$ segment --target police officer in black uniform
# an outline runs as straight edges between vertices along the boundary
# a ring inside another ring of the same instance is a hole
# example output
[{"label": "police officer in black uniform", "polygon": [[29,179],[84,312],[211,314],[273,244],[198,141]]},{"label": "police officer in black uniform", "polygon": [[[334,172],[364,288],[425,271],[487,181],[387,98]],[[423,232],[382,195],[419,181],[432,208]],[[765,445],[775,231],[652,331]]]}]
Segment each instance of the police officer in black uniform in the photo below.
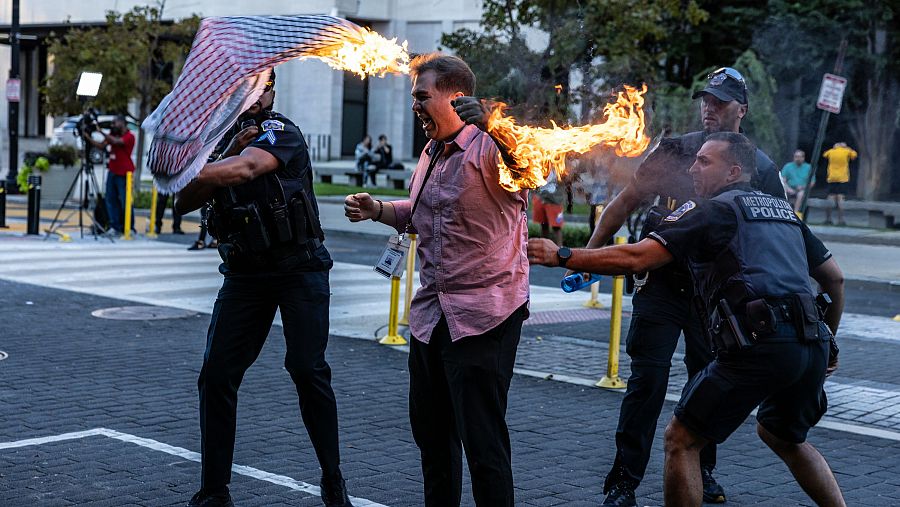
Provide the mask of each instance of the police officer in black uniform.
[{"label": "police officer in black uniform", "polygon": [[191,499],[189,506],[233,506],[227,486],[230,481],[235,435],[237,391],[244,374],[259,355],[273,322],[276,310],[280,308],[287,348],[284,364],[296,386],[302,418],[322,469],[321,494],[326,506],[351,506],[340,470],[336,401],[331,385],[331,370],[324,357],[328,339],[330,294],[328,272],[333,263],[325,247],[312,185],[312,172],[308,150],[302,132],[287,118],[273,111],[274,70],[259,100],[240,116],[231,145],[221,160],[207,164],[195,179],[179,193],[177,204],[183,214],[211,201],[210,232],[218,239],[224,280],[214,307],[201,371],[199,377],[202,471],[201,490]]},{"label": "police officer in black uniform", "polygon": [[[703,496],[699,451],[709,442],[722,443],[758,405],[757,430],[761,439],[785,462],[803,489],[817,505],[843,505],[842,495],[828,464],[806,438],[809,429],[819,421],[827,407],[823,386],[829,362],[836,367],[837,349],[830,354],[829,343],[838,326],[843,306],[842,272],[825,247],[794,214],[789,202],[754,190],[748,184],[755,165],[754,146],[742,134],[725,132],[709,135],[690,170],[696,192],[707,200],[691,199],[663,219],[651,236],[638,243],[594,250],[570,250],[532,239],[527,250],[532,263],[563,265],[593,273],[615,274],[639,272],[677,262],[688,265],[706,329],[717,358],[689,381],[666,432],[665,505],[700,506]],[[834,301],[823,317],[809,279],[810,274]]]},{"label": "police officer in black uniform", "polygon": [[[634,492],[644,475],[649,460],[654,435],[666,394],[672,358],[681,332],[685,337],[685,363],[689,376],[693,376],[714,358],[692,303],[693,293],[689,275],[684,266],[673,264],[660,269],[635,275],[637,292],[634,296],[632,318],[626,341],[626,351],[631,359],[631,373],[622,403],[616,434],[616,453],[613,466],[605,479],[604,492],[607,496],[603,505],[636,506]],[[646,203],[656,201],[657,205],[649,210],[641,235],[641,240],[658,224],[659,220],[686,201],[696,196],[688,170],[705,138],[716,131],[739,132],[741,120],[748,112],[748,94],[743,76],[732,68],[722,68],[711,73],[706,87],[692,96],[700,99],[700,111],[704,129],[673,138],[665,138],[639,167],[632,181],[606,207],[587,247],[598,248],[606,244],[625,222],[628,217]],[[776,166],[761,150],[756,150],[758,177],[754,178],[753,186],[773,196],[786,197]],[[701,459],[705,502],[725,502],[725,492],[712,476],[716,461],[716,446],[711,445],[703,451]]]}]

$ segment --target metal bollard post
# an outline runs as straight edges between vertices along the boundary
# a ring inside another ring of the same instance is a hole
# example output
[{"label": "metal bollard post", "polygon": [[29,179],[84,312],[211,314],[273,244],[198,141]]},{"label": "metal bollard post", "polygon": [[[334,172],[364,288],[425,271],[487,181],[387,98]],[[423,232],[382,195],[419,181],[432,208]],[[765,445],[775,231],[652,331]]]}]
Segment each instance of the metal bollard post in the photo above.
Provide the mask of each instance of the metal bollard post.
[{"label": "metal bollard post", "polygon": [[[589,300],[582,305],[588,308],[594,308],[599,309],[604,307],[599,300],[599,288],[600,282],[592,284],[590,285],[591,293]],[[604,207],[603,205],[595,205],[595,228],[599,223],[601,214]]]},{"label": "metal bollard post", "polygon": [[151,202],[149,223],[148,228],[148,232],[147,236],[150,238],[154,238],[158,237],[158,231],[155,230],[156,215],[158,203],[158,192],[154,184],[151,193]]},{"label": "metal bollard post", "polygon": [[31,175],[28,177],[27,226],[27,234],[32,235],[39,235],[40,211],[41,183],[41,175]]},{"label": "metal bollard post", "polygon": [[379,339],[379,344],[390,345],[406,345],[408,341],[398,334],[398,321],[400,278],[396,277],[391,277],[391,292],[388,330],[388,334]]},{"label": "metal bollard post", "polygon": [[122,238],[124,240],[132,240],[131,233],[133,216],[132,218],[133,194],[133,172],[126,172],[125,204],[124,219],[124,234]]},{"label": "metal bollard post", "polygon": [[413,287],[413,277],[415,270],[415,261],[417,237],[415,233],[409,234],[410,240],[410,246],[407,258],[406,283],[404,297],[404,310],[403,315],[398,324],[405,326],[409,326],[409,314],[411,303]]},{"label": "metal bollard post", "polygon": [[[614,277],[612,296],[609,351],[606,375],[599,381],[595,385],[599,387],[614,389],[622,389],[626,387],[626,382],[618,376],[619,362],[619,354],[621,331],[622,304],[624,284],[624,276],[620,275]],[[622,244],[626,242],[626,239],[622,237],[615,237],[615,244]]]},{"label": "metal bollard post", "polygon": [[0,228],[8,228],[6,221],[6,180],[0,180]]}]

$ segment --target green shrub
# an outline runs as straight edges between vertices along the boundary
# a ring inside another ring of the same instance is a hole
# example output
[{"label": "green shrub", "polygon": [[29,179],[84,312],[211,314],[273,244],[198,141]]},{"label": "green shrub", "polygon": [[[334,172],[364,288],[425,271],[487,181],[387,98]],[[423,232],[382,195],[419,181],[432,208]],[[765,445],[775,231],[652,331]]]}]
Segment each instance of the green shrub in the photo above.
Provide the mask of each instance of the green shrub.
[{"label": "green shrub", "polygon": [[36,170],[40,172],[46,172],[50,167],[50,161],[45,157],[39,156],[30,161],[25,161],[17,174],[16,181],[21,193],[27,193],[29,189],[28,179],[34,172]]},{"label": "green shrub", "polygon": [[68,167],[73,166],[79,161],[79,152],[74,146],[62,144],[64,145],[53,145],[48,148],[48,158],[52,164],[59,164]]}]

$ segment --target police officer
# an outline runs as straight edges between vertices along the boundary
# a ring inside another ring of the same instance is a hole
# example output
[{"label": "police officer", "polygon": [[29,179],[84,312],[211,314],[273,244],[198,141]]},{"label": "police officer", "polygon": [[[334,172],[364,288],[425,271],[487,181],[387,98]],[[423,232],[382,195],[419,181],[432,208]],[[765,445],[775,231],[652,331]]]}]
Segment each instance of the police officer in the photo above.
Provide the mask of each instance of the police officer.
[{"label": "police officer", "polygon": [[301,413],[322,470],[321,495],[326,506],[351,506],[340,469],[336,401],[331,385],[331,370],[325,359],[329,322],[329,290],[328,272],[333,263],[324,245],[312,183],[312,173],[308,150],[301,132],[288,118],[272,111],[275,75],[273,71],[259,100],[240,116],[232,147],[223,154],[240,153],[205,165],[195,180],[179,193],[177,205],[183,214],[212,201],[211,231],[218,240],[224,280],[214,307],[199,381],[202,470],[201,488],[188,506],[233,506],[227,486],[230,481],[235,435],[237,391],[244,374],[256,359],[271,328],[276,310],[280,308],[286,343],[285,367],[297,387]]},{"label": "police officer", "polygon": [[[688,382],[666,432],[665,505],[700,506],[703,496],[699,451],[709,442],[722,443],[758,406],[757,431],[761,439],[785,462],[798,482],[817,505],[843,505],[842,495],[828,464],[813,446],[806,442],[808,430],[819,421],[827,406],[823,385],[828,364],[836,365],[836,350],[829,360],[829,341],[839,324],[843,303],[842,273],[826,248],[794,214],[789,202],[751,189],[749,182],[755,165],[754,146],[740,133],[723,132],[709,135],[690,170],[696,192],[707,199],[691,199],[663,219],[659,227],[640,243],[593,250],[569,250],[538,239],[529,241],[528,255],[532,264],[561,265],[598,274],[635,273],[681,261],[689,267],[708,333],[717,358]],[[809,275],[834,299],[823,323]]]},{"label": "police officer", "polygon": [[[685,336],[685,364],[690,377],[699,372],[713,357],[692,303],[692,289],[689,275],[683,266],[673,264],[660,269],[635,275],[637,291],[633,299],[633,312],[625,348],[631,359],[631,374],[622,403],[616,434],[616,453],[613,466],[604,483],[605,505],[636,506],[634,491],[642,479],[649,461],[653,438],[666,393],[671,362],[680,334]],[[741,120],[748,113],[748,94],[743,76],[732,68],[722,68],[710,73],[706,87],[692,96],[700,99],[700,112],[704,130],[662,140],[659,145],[638,168],[632,181],[605,208],[588,244],[588,248],[598,248],[606,244],[632,214],[645,203],[655,200],[658,204],[649,211],[641,236],[645,237],[663,217],[696,194],[688,170],[705,138],[714,132],[739,132]],[[755,188],[778,197],[785,196],[775,164],[760,149],[755,154],[760,176],[753,181]],[[715,503],[725,502],[725,492],[712,475],[716,462],[716,448],[711,445],[703,451],[701,459],[705,501]]]}]

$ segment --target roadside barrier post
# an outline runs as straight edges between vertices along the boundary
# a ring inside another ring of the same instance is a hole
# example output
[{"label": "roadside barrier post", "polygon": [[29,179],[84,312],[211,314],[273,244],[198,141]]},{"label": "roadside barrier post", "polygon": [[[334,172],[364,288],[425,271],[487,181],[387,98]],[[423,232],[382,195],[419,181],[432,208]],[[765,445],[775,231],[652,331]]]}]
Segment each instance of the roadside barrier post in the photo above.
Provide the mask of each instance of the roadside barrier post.
[{"label": "roadside barrier post", "polygon": [[41,175],[29,175],[27,181],[28,185],[27,204],[27,235],[39,235],[40,211],[41,185]]},{"label": "roadside barrier post", "polygon": [[406,282],[404,297],[404,309],[403,314],[399,322],[400,325],[409,326],[409,314],[411,303],[413,288],[413,277],[415,270],[415,261],[417,237],[415,233],[409,234],[410,240],[410,248],[407,257]]},{"label": "roadside barrier post", "polygon": [[9,228],[6,224],[6,183],[3,179],[0,183],[0,228]]},{"label": "roadside barrier post", "polygon": [[[591,294],[589,300],[584,303],[584,307],[600,309],[604,307],[599,300],[599,282],[591,284]],[[594,223],[595,229],[599,222],[604,206],[602,205],[595,205],[595,219]]]},{"label": "roadside barrier post", "polygon": [[154,185],[151,192],[151,199],[150,216],[148,222],[148,232],[147,237],[154,238],[158,237],[158,231],[155,230],[156,215],[158,203],[158,191]]},{"label": "roadside barrier post", "polygon": [[125,204],[124,221],[124,234],[122,239],[127,240],[132,240],[131,234],[132,224],[133,216],[132,218],[133,195],[133,172],[126,172]]},{"label": "roadside barrier post", "polygon": [[[610,338],[607,369],[606,375],[594,385],[611,389],[622,389],[626,387],[626,382],[620,378],[618,374],[619,364],[619,353],[621,333],[622,304],[624,284],[624,276],[620,275],[614,277],[612,296],[612,302],[610,324]],[[626,239],[622,237],[615,237],[615,244],[621,244],[625,243]]]},{"label": "roadside barrier post", "polygon": [[379,343],[385,345],[406,345],[408,341],[398,334],[398,324],[400,281],[400,277],[391,277],[391,291],[388,330],[388,334],[379,339]]}]

